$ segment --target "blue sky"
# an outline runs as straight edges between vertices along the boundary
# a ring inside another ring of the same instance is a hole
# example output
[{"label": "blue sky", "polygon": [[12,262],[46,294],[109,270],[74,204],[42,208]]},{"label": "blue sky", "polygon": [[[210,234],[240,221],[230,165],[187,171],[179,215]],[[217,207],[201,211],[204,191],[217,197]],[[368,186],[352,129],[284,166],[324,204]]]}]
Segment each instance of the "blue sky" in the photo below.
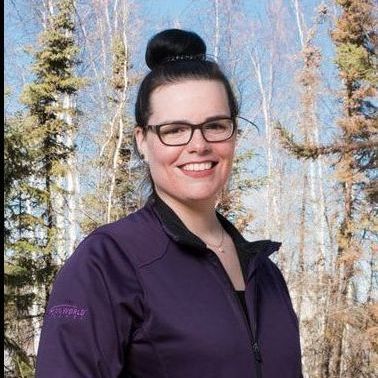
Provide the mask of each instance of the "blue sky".
[{"label": "blue sky", "polygon": [[144,8],[157,10],[161,16],[175,17],[180,15],[189,6],[193,3],[193,0],[159,0],[145,0],[139,3],[143,4]]},{"label": "blue sky", "polygon": [[[208,52],[212,53],[212,45],[214,38],[212,31],[214,26],[213,7],[213,0],[133,0],[138,9],[138,13],[142,19],[142,28],[138,43],[142,47],[135,51],[134,59],[143,66],[144,48],[149,38],[158,31],[170,27],[180,27],[196,31],[204,38],[208,46]],[[5,83],[11,86],[16,96],[12,98],[11,110],[21,106],[15,101],[22,88],[30,79],[31,57],[24,52],[25,47],[35,45],[39,30],[35,21],[35,16],[30,0],[6,0],[4,4],[5,18]],[[244,15],[248,12],[247,20],[259,18],[263,23],[267,23],[265,9],[269,1],[240,0],[239,2],[244,5]],[[316,0],[302,0],[302,5],[307,21],[311,20],[314,14],[315,5],[320,2]],[[250,35],[252,43],[257,36]],[[284,3],[290,7],[291,2],[288,0]],[[292,27],[295,28],[294,18]],[[243,75],[249,74],[243,71]]]}]

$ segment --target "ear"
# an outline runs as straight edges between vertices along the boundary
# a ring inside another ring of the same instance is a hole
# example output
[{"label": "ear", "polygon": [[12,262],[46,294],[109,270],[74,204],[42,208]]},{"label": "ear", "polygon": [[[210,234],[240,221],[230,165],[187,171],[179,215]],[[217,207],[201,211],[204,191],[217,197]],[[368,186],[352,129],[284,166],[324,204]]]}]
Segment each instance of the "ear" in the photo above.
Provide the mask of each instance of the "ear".
[{"label": "ear", "polygon": [[139,126],[136,126],[134,130],[134,135],[138,151],[139,151],[139,154],[146,156],[146,135],[144,132],[143,128]]}]

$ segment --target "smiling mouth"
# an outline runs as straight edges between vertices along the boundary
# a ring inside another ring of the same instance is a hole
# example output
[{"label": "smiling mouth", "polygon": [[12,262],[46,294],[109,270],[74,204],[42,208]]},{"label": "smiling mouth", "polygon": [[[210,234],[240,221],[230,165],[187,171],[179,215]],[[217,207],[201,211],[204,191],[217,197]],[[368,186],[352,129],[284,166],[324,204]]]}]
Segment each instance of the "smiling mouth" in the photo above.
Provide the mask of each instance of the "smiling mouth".
[{"label": "smiling mouth", "polygon": [[214,167],[217,163],[218,162],[205,162],[201,163],[193,163],[185,164],[179,167],[179,168],[184,170],[187,171],[203,171],[208,170]]}]

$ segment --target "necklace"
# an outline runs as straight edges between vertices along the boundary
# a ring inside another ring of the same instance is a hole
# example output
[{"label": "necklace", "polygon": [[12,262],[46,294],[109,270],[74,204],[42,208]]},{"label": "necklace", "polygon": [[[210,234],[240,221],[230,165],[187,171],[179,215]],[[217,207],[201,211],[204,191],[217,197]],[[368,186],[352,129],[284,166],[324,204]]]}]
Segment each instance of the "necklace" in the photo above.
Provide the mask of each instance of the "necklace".
[{"label": "necklace", "polygon": [[206,243],[207,247],[215,247],[216,250],[220,253],[225,253],[224,249],[222,248],[224,239],[224,230],[222,226],[221,228],[221,241],[219,245],[214,244],[210,243]]}]

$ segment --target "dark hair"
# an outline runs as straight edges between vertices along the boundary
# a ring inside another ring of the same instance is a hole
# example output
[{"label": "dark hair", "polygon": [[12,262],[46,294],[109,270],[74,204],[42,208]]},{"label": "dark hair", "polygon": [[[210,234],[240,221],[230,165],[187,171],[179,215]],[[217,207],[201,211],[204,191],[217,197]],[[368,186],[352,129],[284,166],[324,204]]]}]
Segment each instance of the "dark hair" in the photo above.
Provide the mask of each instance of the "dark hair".
[{"label": "dark hair", "polygon": [[150,104],[150,98],[153,91],[157,88],[163,85],[180,82],[186,79],[209,80],[217,80],[224,84],[228,98],[231,117],[237,116],[238,112],[238,103],[228,80],[221,70],[217,63],[206,58],[206,45],[200,36],[193,32],[177,29],[168,29],[157,34],[149,40],[147,47],[145,56],[146,64],[151,70],[145,77],[140,85],[135,106],[135,114],[136,124],[141,127],[146,126],[151,113]]}]

